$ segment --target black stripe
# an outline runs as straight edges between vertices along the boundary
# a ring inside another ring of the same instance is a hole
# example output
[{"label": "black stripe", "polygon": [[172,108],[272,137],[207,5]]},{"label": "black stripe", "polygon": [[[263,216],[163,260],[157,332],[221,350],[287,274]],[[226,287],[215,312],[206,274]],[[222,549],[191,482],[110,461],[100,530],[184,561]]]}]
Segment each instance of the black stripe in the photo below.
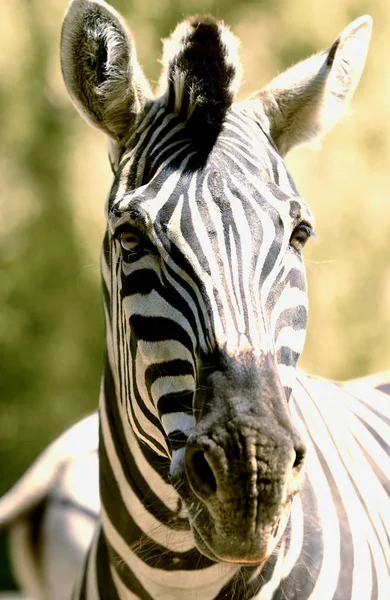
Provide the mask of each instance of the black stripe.
[{"label": "black stripe", "polygon": [[[88,571],[90,567],[90,561],[92,546],[90,545],[85,559],[84,570],[79,594],[76,595],[76,588],[72,596],[72,600],[88,600],[87,595],[87,581]],[[77,586],[77,579],[76,584]]]},{"label": "black stripe", "polygon": [[[356,417],[365,427],[370,433],[376,442],[378,443],[388,456],[390,456],[390,440],[386,440],[362,417],[356,414]],[[359,439],[356,438],[356,440],[360,446],[361,445]],[[364,450],[363,446],[360,447]],[[371,459],[372,462],[372,456]]]},{"label": "black stripe", "polygon": [[[180,222],[180,230],[183,237],[190,246],[201,266],[203,271],[209,275],[211,274],[209,261],[199,240],[192,217],[189,202],[190,197],[188,191],[188,185],[185,190]],[[199,174],[195,193],[195,198],[196,202],[204,205],[203,193],[202,190],[203,178]],[[207,232],[209,237],[211,236],[210,225]],[[202,215],[199,216],[202,220]]]},{"label": "black stripe", "polygon": [[288,366],[295,366],[298,360],[300,355],[289,347],[283,345],[277,352],[276,357],[278,364],[282,364]]},{"label": "black stripe", "polygon": [[165,361],[165,362],[153,364],[148,367],[145,372],[145,379],[149,387],[158,379],[162,377],[191,375],[195,377],[194,369],[192,364],[189,361],[181,359],[174,359],[176,360]]},{"label": "black stripe", "polygon": [[[370,557],[370,563],[372,576],[371,591],[371,596],[370,600],[377,600],[378,596],[378,575],[372,549],[371,544],[369,545]],[[383,560],[386,560],[385,556]]]},{"label": "black stripe", "polygon": [[387,383],[383,383],[377,386],[376,385],[376,389],[388,395],[390,395],[390,384],[388,381]]},{"label": "black stripe", "polygon": [[276,340],[280,332],[283,328],[288,326],[293,328],[296,331],[306,330],[307,320],[307,308],[301,305],[299,305],[293,308],[288,308],[281,312],[277,321],[275,331],[275,338]]},{"label": "black stripe", "polygon": [[336,384],[341,390],[349,396],[353,398],[358,402],[362,404],[366,407],[381,420],[385,423],[390,426],[390,418],[386,415],[377,410],[376,409],[374,404],[368,400],[366,400],[358,396],[356,396],[347,389],[345,389],[341,383],[340,384]]},{"label": "black stripe", "polygon": [[183,432],[179,430],[173,430],[175,431],[170,432],[168,436],[168,440],[170,444],[172,452],[180,449],[184,447],[185,446],[188,439],[188,436]]},{"label": "black stripe", "polygon": [[189,152],[192,152],[191,143],[191,139],[183,136],[183,129],[169,139],[167,147],[159,148],[158,154],[151,160],[151,156],[148,157],[148,169],[147,176],[150,180],[154,177],[160,168],[165,167],[165,169],[172,170],[180,169],[180,166],[187,160]]},{"label": "black stripe", "polygon": [[120,292],[122,300],[129,296],[138,294],[143,295],[148,295],[154,290],[161,290],[161,283],[157,274],[154,270],[147,268],[143,269],[139,269],[129,274],[122,273],[121,279],[122,281],[122,287]]},{"label": "black stripe", "polygon": [[160,417],[166,414],[171,413],[176,413],[183,412],[188,414],[192,414],[194,392],[190,390],[188,391],[184,391],[180,393],[171,393],[160,397],[158,401],[158,410]]},{"label": "black stripe", "polygon": [[110,559],[112,558],[109,553],[103,533],[101,530],[98,540],[96,559],[97,587],[99,592],[99,596],[101,599],[114,600],[120,600],[119,596],[113,581],[110,566]]},{"label": "black stripe", "polygon": [[181,325],[170,319],[162,317],[147,317],[140,315],[132,315],[130,318],[130,323],[132,331],[134,334],[134,339],[150,342],[156,342],[168,340],[175,340],[182,344],[186,349],[192,350],[192,340],[188,334]]},{"label": "black stripe", "polygon": [[[284,229],[281,223],[279,225],[275,225],[276,232],[276,236],[272,242],[265,259],[262,268],[260,278],[260,288],[264,282],[269,275],[276,264],[279,259],[280,261],[280,252],[284,236]],[[279,266],[282,267],[282,262]]]},{"label": "black stripe", "polygon": [[303,270],[303,265],[302,269],[294,268],[290,269],[287,275],[283,280],[283,290],[288,283],[292,287],[296,288],[304,292],[306,291],[306,279],[305,274]]}]

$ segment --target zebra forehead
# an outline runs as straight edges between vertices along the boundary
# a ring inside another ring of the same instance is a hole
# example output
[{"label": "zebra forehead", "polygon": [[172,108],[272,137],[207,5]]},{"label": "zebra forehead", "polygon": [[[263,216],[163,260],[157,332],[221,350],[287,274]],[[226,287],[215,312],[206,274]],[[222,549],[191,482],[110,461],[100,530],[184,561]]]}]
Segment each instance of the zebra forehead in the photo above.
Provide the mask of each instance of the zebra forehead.
[{"label": "zebra forehead", "polygon": [[[206,197],[213,200],[222,211],[230,210],[233,202],[247,203],[245,199],[254,198],[258,206],[270,205],[278,212],[288,212],[292,218],[299,219],[302,212],[307,220],[313,220],[309,209],[301,199],[282,159],[256,120],[247,114],[247,109],[235,104],[228,112],[222,128],[213,145],[201,162],[197,157],[199,148],[188,135],[187,127],[181,123],[177,126],[169,117],[162,120],[158,117],[150,123],[135,145],[130,142],[123,156],[109,200],[108,209],[134,213],[140,205],[149,214],[152,223],[163,215],[166,223],[170,213],[191,184],[199,211]],[[287,209],[287,203],[292,205]]]}]

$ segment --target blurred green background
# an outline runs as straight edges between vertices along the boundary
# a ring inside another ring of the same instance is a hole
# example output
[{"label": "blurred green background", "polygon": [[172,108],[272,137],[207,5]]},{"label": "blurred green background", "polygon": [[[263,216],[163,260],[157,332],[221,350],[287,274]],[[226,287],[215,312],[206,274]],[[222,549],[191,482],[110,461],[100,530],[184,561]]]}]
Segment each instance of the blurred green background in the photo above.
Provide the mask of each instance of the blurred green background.
[{"label": "blurred green background", "polygon": [[[0,493],[4,492],[22,473],[39,451],[68,425],[97,406],[103,347],[103,324],[99,284],[99,248],[104,229],[103,205],[111,180],[103,136],[85,124],[72,108],[61,79],[58,51],[61,22],[66,0],[14,0],[2,4],[0,24],[0,214]],[[328,48],[343,28],[355,17],[368,12],[374,19],[374,32],[366,69],[352,105],[353,112],[324,140],[322,150],[295,149],[287,162],[301,192],[316,213],[318,241],[312,241],[306,251],[311,309],[307,345],[300,364],[308,371],[334,378],[354,377],[390,367],[390,263],[390,25],[388,0],[337,0],[186,0],[111,0],[127,18],[136,40],[138,57],[152,83],[159,81],[161,38],[168,36],[178,21],[192,13],[209,12],[226,21],[241,40],[245,76],[240,98],[244,98],[292,63],[320,49]],[[0,555],[0,588],[10,584],[4,559]]]}]

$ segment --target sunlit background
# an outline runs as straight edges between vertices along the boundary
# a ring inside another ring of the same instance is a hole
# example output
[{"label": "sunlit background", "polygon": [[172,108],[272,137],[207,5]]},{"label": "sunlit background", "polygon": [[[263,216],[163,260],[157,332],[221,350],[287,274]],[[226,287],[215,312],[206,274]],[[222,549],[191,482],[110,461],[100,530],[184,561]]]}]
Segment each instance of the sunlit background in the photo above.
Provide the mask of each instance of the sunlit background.
[{"label": "sunlit background", "polygon": [[[66,6],[66,0],[14,0],[2,3],[0,23],[0,173],[0,391],[0,493],[6,490],[21,474],[38,452],[65,427],[97,406],[103,348],[103,325],[99,284],[99,246],[104,232],[103,205],[111,180],[103,136],[85,124],[72,108],[61,79],[58,51],[61,20]],[[151,81],[159,79],[161,42],[182,18],[192,13],[209,12],[226,21],[242,41],[242,57],[245,73],[240,99],[259,88],[291,63],[330,46],[342,29],[354,18],[368,12],[374,19],[373,37],[365,72],[352,104],[352,113],[324,140],[322,150],[296,149],[287,162],[303,197],[309,202],[317,218],[317,240],[310,243],[306,251],[311,309],[307,345],[300,364],[308,371],[336,379],[354,377],[390,367],[390,74],[390,8],[387,0],[240,0],[111,0],[126,17],[135,37],[139,59]],[[10,586],[5,560],[0,555],[0,587]]]}]

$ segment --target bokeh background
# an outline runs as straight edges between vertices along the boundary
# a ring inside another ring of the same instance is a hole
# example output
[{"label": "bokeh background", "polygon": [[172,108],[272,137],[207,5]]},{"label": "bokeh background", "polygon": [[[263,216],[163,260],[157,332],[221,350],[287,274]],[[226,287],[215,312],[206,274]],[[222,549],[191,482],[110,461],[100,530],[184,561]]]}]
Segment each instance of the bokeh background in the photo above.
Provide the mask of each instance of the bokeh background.
[{"label": "bokeh background", "polygon": [[[85,124],[71,106],[61,79],[58,52],[61,20],[67,0],[14,0],[2,3],[0,23],[0,457],[0,493],[4,492],[21,474],[38,452],[69,424],[96,407],[103,351],[103,324],[99,285],[99,248],[104,229],[103,205],[111,180],[103,136]],[[301,192],[316,214],[318,239],[310,243],[306,251],[311,309],[307,345],[300,365],[310,372],[337,379],[354,377],[390,367],[390,7],[387,0],[152,0],[111,0],[127,18],[136,40],[139,59],[151,81],[157,82],[160,70],[161,38],[168,36],[178,21],[192,13],[209,12],[229,23],[242,41],[242,58],[245,75],[239,98],[244,98],[292,63],[331,45],[341,30],[354,18],[368,12],[374,19],[373,37],[365,72],[352,103],[353,112],[323,142],[321,151],[294,149],[287,162]],[[4,554],[0,551],[0,589],[12,586]]]}]

